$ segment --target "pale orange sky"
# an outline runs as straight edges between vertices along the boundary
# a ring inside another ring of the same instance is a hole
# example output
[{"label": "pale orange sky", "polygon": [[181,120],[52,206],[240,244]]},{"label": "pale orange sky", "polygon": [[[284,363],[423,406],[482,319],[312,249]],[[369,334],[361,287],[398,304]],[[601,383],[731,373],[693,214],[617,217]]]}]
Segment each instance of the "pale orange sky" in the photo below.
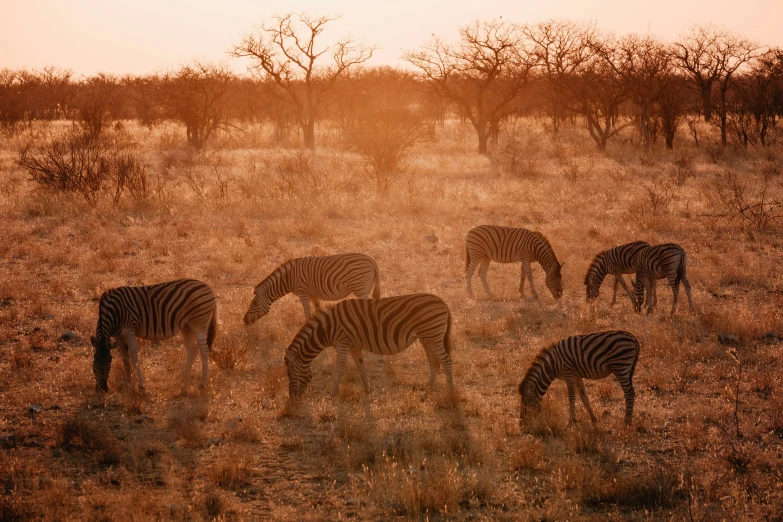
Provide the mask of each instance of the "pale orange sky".
[{"label": "pale orange sky", "polygon": [[[0,68],[39,68],[48,65],[71,69],[80,75],[98,72],[141,74],[178,66],[191,60],[228,61],[226,51],[246,33],[275,13],[306,11],[315,14],[339,14],[343,17],[332,25],[332,36],[349,34],[364,43],[380,46],[370,64],[399,64],[403,50],[417,47],[435,34],[451,39],[455,37],[458,27],[477,19],[491,19],[501,16],[508,21],[530,23],[553,18],[596,22],[599,28],[618,33],[649,32],[670,41],[694,23],[711,23],[724,26],[763,45],[783,46],[783,0],[602,0],[399,0],[388,2],[345,0],[216,0],[0,0]],[[245,71],[245,61],[229,60],[234,70]]]}]

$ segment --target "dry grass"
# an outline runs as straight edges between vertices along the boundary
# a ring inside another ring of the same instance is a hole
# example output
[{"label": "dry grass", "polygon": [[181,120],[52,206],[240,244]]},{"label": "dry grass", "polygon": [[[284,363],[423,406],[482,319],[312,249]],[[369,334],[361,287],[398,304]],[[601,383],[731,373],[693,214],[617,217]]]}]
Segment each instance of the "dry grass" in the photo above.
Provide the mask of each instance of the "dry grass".
[{"label": "dry grass", "polygon": [[[754,520],[777,517],[783,508],[779,474],[783,434],[780,341],[759,342],[767,331],[783,333],[780,223],[768,220],[762,229],[720,215],[731,211],[709,195],[764,176],[769,197],[781,199],[780,148],[739,153],[677,142],[675,154],[658,148],[644,154],[619,140],[599,155],[581,129],[566,129],[554,140],[532,122],[518,122],[517,136],[533,135],[492,159],[474,154],[471,130],[449,120],[433,142],[413,148],[405,174],[383,196],[354,173],[360,158],[330,147],[309,154],[287,149],[244,148],[221,137],[222,148],[196,154],[177,148],[181,129],[168,125],[149,131],[126,124],[153,183],[148,200],[97,201],[93,209],[75,196],[44,193],[13,163],[19,143],[0,143],[0,174],[7,181],[0,195],[0,394],[0,520],[120,519],[431,519],[631,519]],[[313,362],[314,377],[300,404],[288,405],[283,351],[304,319],[299,301],[290,295],[273,305],[271,313],[249,329],[240,324],[255,284],[288,257],[361,250],[379,260],[384,296],[423,291],[440,294],[452,309],[457,400],[448,400],[441,376],[436,393],[424,398],[429,366],[419,345],[395,357],[365,356],[372,392],[365,396],[357,372],[349,362],[337,400],[329,398],[335,354],[330,349]],[[214,287],[220,302],[220,325],[211,357],[208,390],[181,395],[182,339],[138,344],[148,386],[145,395],[122,387],[122,363],[115,357],[109,393],[102,402],[94,400],[89,339],[95,326],[98,296],[108,287],[156,282],[181,277],[198,277]],[[564,336],[609,328],[629,329],[642,341],[633,427],[623,427],[623,396],[615,381],[585,382],[599,423],[594,428],[578,401],[576,425],[569,425],[565,384],[557,381],[544,399],[542,415],[519,429],[516,387],[539,348]],[[656,314],[636,316],[622,293],[611,309],[606,284],[594,319],[585,314],[583,273],[594,252],[634,239],[680,243],[687,251],[696,315],[689,315],[683,302],[675,318],[666,317],[672,291],[659,283]],[[499,300],[468,299],[464,286],[464,239],[467,229],[485,223],[530,227],[546,234],[564,265],[564,298],[556,303],[543,286],[543,270],[532,267],[540,300],[518,296],[520,266],[492,264],[488,279]],[[737,402],[737,364],[717,338],[734,334],[743,367]],[[82,341],[62,342],[65,331],[77,333]]]}]

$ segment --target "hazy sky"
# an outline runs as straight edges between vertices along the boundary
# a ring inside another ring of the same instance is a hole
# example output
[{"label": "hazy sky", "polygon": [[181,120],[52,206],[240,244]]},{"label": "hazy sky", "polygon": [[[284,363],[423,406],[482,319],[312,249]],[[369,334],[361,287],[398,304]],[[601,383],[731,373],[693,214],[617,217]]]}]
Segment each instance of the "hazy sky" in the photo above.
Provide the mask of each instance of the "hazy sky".
[{"label": "hazy sky", "polygon": [[[453,39],[458,27],[474,20],[501,17],[512,22],[534,22],[554,18],[596,22],[599,28],[622,34],[631,32],[650,33],[672,40],[694,23],[715,23],[766,45],[783,46],[783,0],[512,0],[397,0],[388,2],[347,0],[24,0],[0,0],[0,68],[39,68],[48,65],[72,69],[77,73],[90,74],[97,72],[141,74],[177,66],[195,59],[214,61],[229,60],[225,52],[245,34],[273,14],[294,11],[307,11],[314,14],[340,14],[343,18],[334,23],[332,35],[340,36],[348,34],[365,43],[379,46],[371,64],[398,64],[401,51],[420,45],[435,34]],[[239,71],[245,69],[242,61],[232,60],[232,66]]]}]

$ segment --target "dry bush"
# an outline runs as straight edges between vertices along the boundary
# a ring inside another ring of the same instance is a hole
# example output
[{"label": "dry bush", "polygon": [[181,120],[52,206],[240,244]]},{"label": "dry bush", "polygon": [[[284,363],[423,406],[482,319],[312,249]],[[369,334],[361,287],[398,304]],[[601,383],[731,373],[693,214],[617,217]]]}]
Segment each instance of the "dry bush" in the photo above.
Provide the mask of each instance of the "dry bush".
[{"label": "dry bush", "polygon": [[694,177],[693,158],[685,154],[681,154],[675,159],[672,174],[672,178],[677,187],[682,187],[690,178]]},{"label": "dry bush", "polygon": [[640,474],[624,474],[615,478],[606,477],[594,484],[583,492],[581,501],[584,506],[595,509],[605,508],[608,504],[636,510],[670,508],[675,507],[682,502],[686,495],[680,479],[673,470],[664,467],[656,466]]},{"label": "dry bush", "polygon": [[19,155],[18,164],[30,174],[32,180],[50,191],[79,194],[91,205],[95,205],[102,196],[111,196],[115,205],[127,192],[134,201],[145,201],[149,194],[146,167],[134,153],[109,145],[105,140],[94,138],[72,127],[63,137],[50,139],[41,145],[34,146],[30,142],[22,149]]},{"label": "dry bush", "polygon": [[171,412],[168,419],[169,430],[186,446],[191,447],[200,447],[203,442],[203,437],[201,423],[206,419],[208,412],[207,408],[205,404],[197,404],[197,405],[178,409]]},{"label": "dry bush", "polygon": [[763,176],[760,181],[754,182],[741,180],[736,171],[727,171],[724,176],[703,187],[704,194],[712,202],[720,203],[720,209],[716,212],[711,212],[706,216],[724,219],[730,222],[738,222],[740,227],[752,228],[759,232],[763,232],[775,227],[783,216],[783,201],[780,194],[775,192],[775,185],[770,185],[768,176]]},{"label": "dry bush", "polygon": [[213,345],[209,353],[209,358],[221,369],[235,369],[247,356],[250,346],[246,334],[233,331],[219,336],[219,342]]},{"label": "dry bush", "polygon": [[97,425],[80,416],[75,416],[66,420],[61,429],[61,446],[67,450],[76,450],[88,452],[96,459],[97,464],[104,466],[115,466],[121,463],[126,451],[118,440],[102,425]]},{"label": "dry bush", "polygon": [[249,462],[235,451],[231,450],[218,453],[216,461],[210,467],[208,471],[208,475],[211,481],[216,485],[224,489],[235,490],[240,489],[250,483],[253,473]]}]

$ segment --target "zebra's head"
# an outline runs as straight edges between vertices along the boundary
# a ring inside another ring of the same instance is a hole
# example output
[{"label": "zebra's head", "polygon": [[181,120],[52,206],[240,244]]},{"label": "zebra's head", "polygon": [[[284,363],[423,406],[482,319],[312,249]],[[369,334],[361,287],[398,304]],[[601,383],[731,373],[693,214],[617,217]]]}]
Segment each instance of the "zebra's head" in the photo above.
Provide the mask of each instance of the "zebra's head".
[{"label": "zebra's head", "polygon": [[520,384],[518,388],[518,392],[520,396],[520,415],[519,420],[520,426],[523,426],[529,417],[538,413],[541,411],[541,398],[536,391],[534,383],[527,376]]},{"label": "zebra's head", "polygon": [[551,269],[547,272],[545,284],[555,299],[560,299],[562,296],[562,277],[561,270],[564,263],[555,262],[556,267]]},{"label": "zebra's head", "polygon": [[309,364],[303,364],[293,352],[290,350],[286,353],[285,362],[287,374],[289,381],[289,399],[295,399],[302,395],[307,386],[312,379],[313,373]]},{"label": "zebra's head", "polygon": [[92,335],[91,343],[94,348],[93,371],[96,381],[96,392],[104,392],[108,391],[108,380],[112,361],[111,346],[108,339],[102,337],[99,339]]},{"label": "zebra's head", "polygon": [[254,290],[254,296],[244,317],[244,325],[250,325],[262,317],[263,317],[269,313],[272,301],[265,290],[260,284]]}]

